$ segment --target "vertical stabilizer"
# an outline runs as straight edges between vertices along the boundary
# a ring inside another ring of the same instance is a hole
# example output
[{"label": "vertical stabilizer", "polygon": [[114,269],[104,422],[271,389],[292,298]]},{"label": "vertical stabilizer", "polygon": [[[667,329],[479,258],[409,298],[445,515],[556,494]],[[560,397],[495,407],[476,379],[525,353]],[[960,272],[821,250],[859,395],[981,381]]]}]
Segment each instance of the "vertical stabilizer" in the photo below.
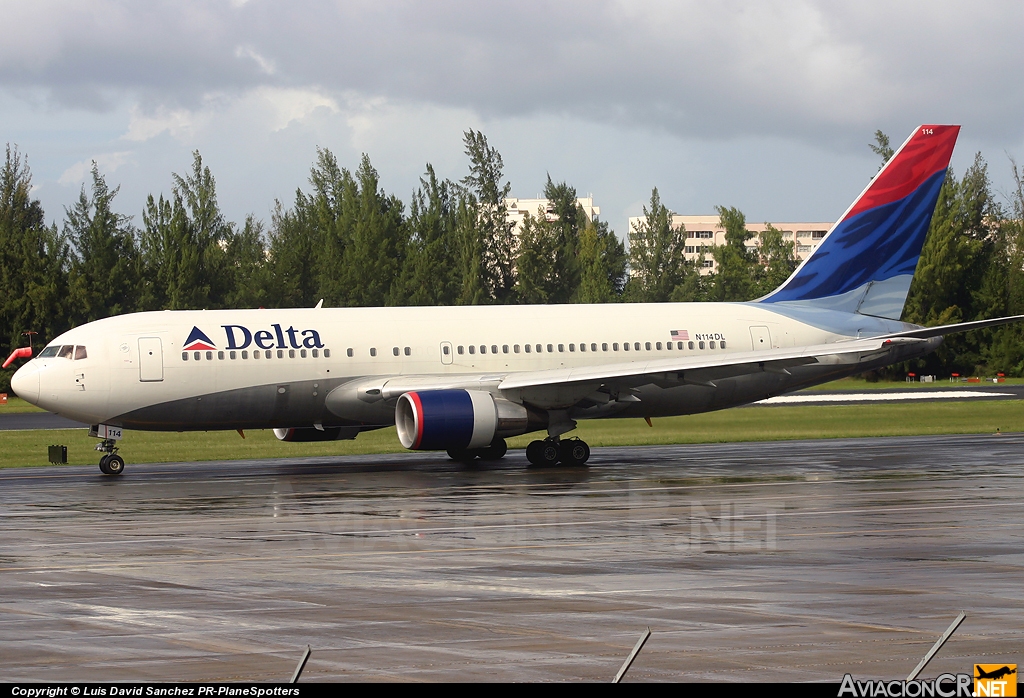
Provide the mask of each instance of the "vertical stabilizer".
[{"label": "vertical stabilizer", "polygon": [[829,232],[817,248],[780,287],[759,301],[766,303],[793,303],[894,319],[900,318],[960,127],[955,125],[922,125],[908,138]]}]

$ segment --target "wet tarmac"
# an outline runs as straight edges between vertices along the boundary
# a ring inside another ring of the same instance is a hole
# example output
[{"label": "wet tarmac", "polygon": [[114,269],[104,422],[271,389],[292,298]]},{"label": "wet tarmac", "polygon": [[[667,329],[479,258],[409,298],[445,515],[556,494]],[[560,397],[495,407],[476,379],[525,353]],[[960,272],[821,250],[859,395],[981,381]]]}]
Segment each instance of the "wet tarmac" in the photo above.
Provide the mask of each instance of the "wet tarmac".
[{"label": "wet tarmac", "polygon": [[281,680],[289,677],[307,643],[313,647],[304,680],[610,680],[646,626],[653,633],[625,680],[771,681],[840,680],[842,676],[904,678],[962,608],[968,618],[923,674],[970,670],[973,662],[1019,662],[1024,656],[1024,435],[900,438],[595,449],[588,469],[527,469],[521,451],[494,465],[470,468],[427,454],[129,466],[124,477],[103,477],[94,466],[0,470],[0,680],[95,681],[134,680]]}]

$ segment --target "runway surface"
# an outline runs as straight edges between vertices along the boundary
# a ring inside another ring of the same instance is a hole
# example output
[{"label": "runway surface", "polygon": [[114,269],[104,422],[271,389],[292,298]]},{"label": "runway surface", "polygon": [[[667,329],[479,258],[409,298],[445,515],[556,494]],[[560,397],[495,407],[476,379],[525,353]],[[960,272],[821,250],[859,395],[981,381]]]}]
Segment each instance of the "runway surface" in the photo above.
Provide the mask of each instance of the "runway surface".
[{"label": "runway surface", "polygon": [[189,464],[129,465],[123,478],[103,477],[94,466],[0,470],[0,681],[281,680],[289,677],[307,643],[313,647],[304,680],[610,680],[646,625],[653,633],[625,680],[786,681],[905,677],[962,608],[968,618],[924,673],[970,670],[973,663],[1019,662],[1024,656],[1024,478],[1024,437],[1005,435],[900,438],[595,449],[588,469],[527,469],[521,451],[494,465],[470,468],[427,454]]}]

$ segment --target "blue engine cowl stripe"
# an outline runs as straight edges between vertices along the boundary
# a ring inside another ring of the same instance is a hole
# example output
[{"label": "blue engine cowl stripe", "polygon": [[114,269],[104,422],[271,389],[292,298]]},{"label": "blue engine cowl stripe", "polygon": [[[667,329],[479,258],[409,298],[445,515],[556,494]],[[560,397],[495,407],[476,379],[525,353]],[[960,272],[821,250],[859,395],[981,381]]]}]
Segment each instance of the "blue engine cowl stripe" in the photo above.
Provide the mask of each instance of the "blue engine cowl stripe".
[{"label": "blue engine cowl stripe", "polygon": [[431,390],[417,392],[422,410],[420,417],[422,421],[422,437],[417,447],[420,450],[466,449],[472,437],[474,428],[474,410],[470,395],[464,390]]}]

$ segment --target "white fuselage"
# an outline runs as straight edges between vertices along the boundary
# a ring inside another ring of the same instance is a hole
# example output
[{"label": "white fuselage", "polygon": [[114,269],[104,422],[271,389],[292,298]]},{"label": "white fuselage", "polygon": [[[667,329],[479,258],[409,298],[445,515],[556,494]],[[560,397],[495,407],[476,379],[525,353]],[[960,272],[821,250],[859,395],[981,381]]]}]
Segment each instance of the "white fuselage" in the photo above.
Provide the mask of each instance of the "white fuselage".
[{"label": "white fuselage", "polygon": [[[720,356],[731,353],[821,344],[905,329],[903,322],[826,311],[809,318],[756,303],[703,303],[699,304],[650,304],[223,310],[150,312],[112,317],[80,326],[54,339],[49,346],[84,346],[85,359],[39,356],[20,369],[11,384],[19,395],[43,408],[81,422],[144,429],[182,430],[293,427],[333,424],[377,426],[394,423],[394,402],[345,398],[345,386],[401,377],[450,377],[454,383],[487,381],[488,375],[661,359],[684,355]],[[606,409],[578,410],[576,417],[653,416],[690,413],[730,406],[869,368],[869,366],[810,369],[733,384],[727,393],[695,385],[664,390],[652,385],[636,390],[637,400]],[[196,328],[208,340],[185,344]],[[341,387],[330,404],[326,396]]]}]

